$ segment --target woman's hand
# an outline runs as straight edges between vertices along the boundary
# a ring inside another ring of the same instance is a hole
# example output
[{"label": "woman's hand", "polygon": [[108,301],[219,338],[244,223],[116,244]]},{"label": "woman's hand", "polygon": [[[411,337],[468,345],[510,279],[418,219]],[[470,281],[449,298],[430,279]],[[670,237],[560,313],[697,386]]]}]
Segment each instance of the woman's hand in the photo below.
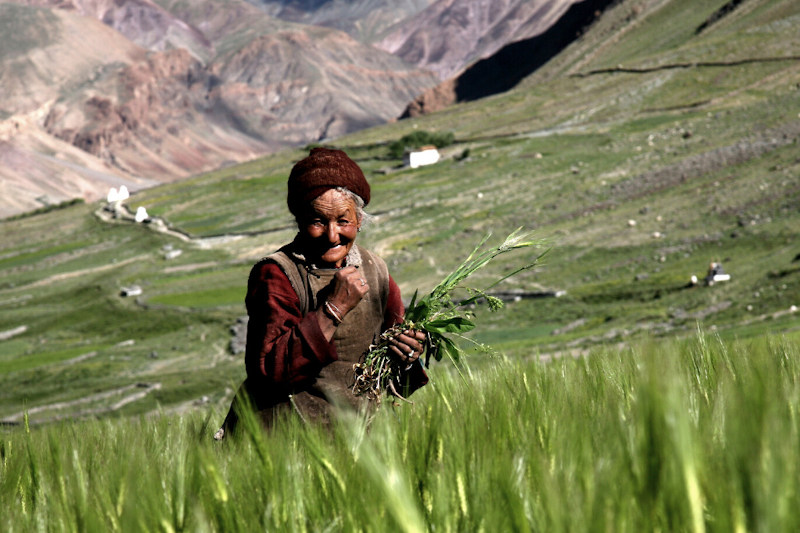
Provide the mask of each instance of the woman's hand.
[{"label": "woman's hand", "polygon": [[422,331],[410,329],[403,332],[392,339],[392,344],[389,350],[395,358],[403,364],[407,366],[418,360],[424,350],[423,342],[426,340],[426,334]]},{"label": "woman's hand", "polygon": [[364,296],[369,291],[369,286],[361,271],[356,266],[349,266],[339,270],[334,276],[332,284],[332,293],[326,298],[337,311],[341,313],[341,319],[354,308],[355,308]]}]

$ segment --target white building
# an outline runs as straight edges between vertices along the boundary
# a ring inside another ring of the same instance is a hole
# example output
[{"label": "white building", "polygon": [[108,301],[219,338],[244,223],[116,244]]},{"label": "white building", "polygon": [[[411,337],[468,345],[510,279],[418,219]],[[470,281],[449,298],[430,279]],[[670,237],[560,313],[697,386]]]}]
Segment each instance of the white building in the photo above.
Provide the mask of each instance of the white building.
[{"label": "white building", "polygon": [[135,220],[138,224],[139,223],[143,222],[149,219],[149,216],[145,207],[141,206],[140,205],[137,209],[135,216]]},{"label": "white building", "polygon": [[115,187],[111,187],[107,195],[107,201],[109,204],[119,202],[126,200],[130,197],[129,191],[125,185],[122,185],[118,191]]},{"label": "white building", "polygon": [[425,146],[415,151],[409,151],[404,154],[404,165],[413,168],[417,168],[421,166],[429,165],[437,163],[441,157],[435,146]]},{"label": "white building", "polygon": [[130,297],[137,296],[141,295],[143,291],[141,287],[137,285],[133,285],[129,287],[123,287],[120,292],[120,296],[125,297]]}]

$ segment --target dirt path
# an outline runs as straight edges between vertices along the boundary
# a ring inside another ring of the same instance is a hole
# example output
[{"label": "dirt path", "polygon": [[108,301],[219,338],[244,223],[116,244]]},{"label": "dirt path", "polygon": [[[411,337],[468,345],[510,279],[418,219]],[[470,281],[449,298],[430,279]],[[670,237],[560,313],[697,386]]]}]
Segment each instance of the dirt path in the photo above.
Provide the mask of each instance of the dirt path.
[{"label": "dirt path", "polygon": [[[70,410],[67,412],[59,413],[42,420],[33,420],[34,423],[50,422],[106,413],[118,410],[128,404],[142,399],[152,392],[161,389],[161,383],[136,383],[69,401],[59,402],[37,406],[11,415],[0,420],[1,424],[15,424],[20,422],[24,419],[26,412],[28,416],[49,411],[61,411]],[[80,406],[84,406],[95,402],[101,403],[102,407],[97,407],[81,409],[74,409]],[[111,404],[102,401],[123,394],[122,398]]]},{"label": "dirt path", "polygon": [[80,276],[98,273],[117,268],[134,262],[141,261],[149,257],[146,253],[114,263],[67,272],[53,275],[36,281],[24,286],[26,288],[38,287]]}]

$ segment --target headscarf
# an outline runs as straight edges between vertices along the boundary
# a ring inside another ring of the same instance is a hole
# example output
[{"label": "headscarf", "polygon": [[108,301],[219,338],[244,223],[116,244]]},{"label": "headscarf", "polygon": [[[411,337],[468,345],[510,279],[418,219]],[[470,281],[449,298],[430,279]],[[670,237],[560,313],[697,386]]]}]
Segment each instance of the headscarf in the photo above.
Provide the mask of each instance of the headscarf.
[{"label": "headscarf", "polygon": [[367,204],[370,199],[370,187],[360,167],[341,150],[318,147],[312,149],[309,155],[294,165],[291,171],[288,181],[288,193],[287,202],[290,211],[297,217],[310,202],[328,190],[342,187],[356,194]]}]

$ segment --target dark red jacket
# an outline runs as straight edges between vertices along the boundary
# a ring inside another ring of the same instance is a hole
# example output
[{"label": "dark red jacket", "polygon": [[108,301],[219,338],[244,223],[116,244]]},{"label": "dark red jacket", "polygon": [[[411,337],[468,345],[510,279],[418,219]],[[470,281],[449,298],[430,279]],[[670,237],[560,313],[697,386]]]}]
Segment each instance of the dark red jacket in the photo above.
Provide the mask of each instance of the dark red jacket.
[{"label": "dark red jacket", "polygon": [[[336,345],[325,338],[318,323],[317,311],[310,311],[303,317],[299,299],[287,277],[276,263],[262,261],[253,267],[248,282],[248,292],[245,301],[249,317],[245,362],[248,379],[258,384],[260,389],[265,385],[277,395],[282,396],[296,386],[313,379],[324,365],[337,360]],[[383,330],[402,321],[404,309],[399,288],[390,276],[388,301],[384,317]],[[418,375],[414,380],[421,386],[428,382],[421,365],[416,365]]]}]

